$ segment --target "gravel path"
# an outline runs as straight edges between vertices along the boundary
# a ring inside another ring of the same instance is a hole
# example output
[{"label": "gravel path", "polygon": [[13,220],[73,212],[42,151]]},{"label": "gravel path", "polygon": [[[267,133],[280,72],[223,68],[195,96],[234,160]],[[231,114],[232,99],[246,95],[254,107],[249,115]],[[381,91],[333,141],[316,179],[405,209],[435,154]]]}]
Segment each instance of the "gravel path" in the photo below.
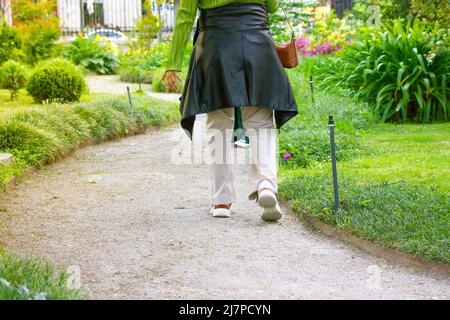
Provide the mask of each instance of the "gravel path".
[{"label": "gravel path", "polygon": [[[114,75],[109,75],[105,76],[87,76],[86,80],[89,87],[92,92],[103,93],[108,93],[123,94],[127,92],[127,85],[131,91],[135,91],[139,88],[139,84],[129,83],[125,83],[120,81],[118,76]],[[151,96],[159,99],[166,100],[174,102],[179,102],[180,94],[169,94],[154,92],[152,90],[151,85],[143,84],[142,88],[145,92]]]},{"label": "gravel path", "polygon": [[[244,164],[235,167],[236,184],[240,194],[231,219],[214,219],[208,214],[209,196],[209,170],[205,164],[177,165],[170,162],[171,151],[176,144],[189,148],[190,142],[177,126],[167,130],[149,133],[85,148],[60,162],[49,166],[29,177],[17,187],[0,196],[0,203],[8,210],[0,213],[0,219],[3,223],[0,239],[2,246],[11,251],[43,257],[62,266],[78,266],[81,271],[82,288],[96,299],[174,299],[450,299],[450,281],[448,277],[428,274],[413,269],[391,264],[332,238],[328,238],[305,227],[297,217],[285,210],[284,218],[278,223],[265,223],[260,220],[258,209],[254,203],[246,200],[248,178]],[[173,139],[177,135],[181,140]]]}]

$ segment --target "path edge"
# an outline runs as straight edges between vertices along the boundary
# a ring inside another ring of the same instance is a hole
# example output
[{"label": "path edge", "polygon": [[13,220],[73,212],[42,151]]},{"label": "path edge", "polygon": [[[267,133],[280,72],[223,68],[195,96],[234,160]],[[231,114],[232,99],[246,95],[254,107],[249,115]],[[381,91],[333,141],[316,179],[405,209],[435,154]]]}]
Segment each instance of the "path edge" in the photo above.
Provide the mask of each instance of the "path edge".
[{"label": "path edge", "polygon": [[431,272],[442,275],[449,276],[450,274],[450,266],[440,262],[434,261],[429,261],[424,258],[420,257],[392,248],[370,241],[355,235],[352,232],[340,229],[333,225],[328,224],[312,216],[305,212],[300,215],[303,219],[303,221],[316,230],[328,236],[335,238],[352,245],[374,256],[385,259],[390,262],[403,265],[409,267],[418,268],[424,271]]}]

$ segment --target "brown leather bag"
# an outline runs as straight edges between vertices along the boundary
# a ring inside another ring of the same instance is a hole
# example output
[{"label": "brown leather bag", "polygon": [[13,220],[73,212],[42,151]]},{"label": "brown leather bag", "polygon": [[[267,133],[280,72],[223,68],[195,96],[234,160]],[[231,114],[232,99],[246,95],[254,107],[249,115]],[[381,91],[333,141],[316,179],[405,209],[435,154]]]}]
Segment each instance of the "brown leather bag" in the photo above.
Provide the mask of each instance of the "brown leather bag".
[{"label": "brown leather bag", "polygon": [[296,45],[296,38],[295,33],[292,27],[285,11],[280,1],[280,6],[283,11],[290,28],[291,28],[292,34],[291,40],[287,43],[280,45],[275,45],[276,50],[280,60],[284,68],[291,69],[297,67],[299,63],[298,59],[298,55]]}]

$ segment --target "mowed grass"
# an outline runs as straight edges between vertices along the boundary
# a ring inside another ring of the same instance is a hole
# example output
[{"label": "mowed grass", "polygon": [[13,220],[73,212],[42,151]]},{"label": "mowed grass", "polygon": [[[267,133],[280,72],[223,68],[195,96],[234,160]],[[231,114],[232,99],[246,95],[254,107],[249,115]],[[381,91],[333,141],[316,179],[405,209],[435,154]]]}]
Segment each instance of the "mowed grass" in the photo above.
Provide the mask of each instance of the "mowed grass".
[{"label": "mowed grass", "polygon": [[[331,109],[334,94],[319,93],[316,98],[317,104],[315,108],[311,108],[305,101],[300,104],[303,119],[301,118],[291,125],[297,128],[311,130],[320,122],[320,131],[307,134],[299,132],[293,135],[295,130],[281,135],[281,145],[294,146],[310,145],[316,137],[322,136],[328,114],[335,114],[337,123],[336,128],[341,209],[339,212],[334,211],[331,166],[330,161],[323,156],[319,161],[312,161],[302,168],[297,168],[288,162],[296,163],[296,158],[285,162],[280,171],[281,184],[280,189],[282,196],[291,202],[293,210],[300,214],[307,213],[326,222],[351,231],[362,237],[427,259],[450,263],[450,151],[450,124],[446,123],[425,125],[405,125],[383,124],[370,120],[360,127],[360,120],[354,115],[363,114],[364,106],[358,107],[354,100],[338,97],[334,100],[343,105]],[[341,124],[354,118],[354,131]],[[346,115],[341,112],[351,105],[352,112]],[[314,120],[311,114],[316,114],[318,121]],[[329,141],[325,150],[329,154]],[[342,139],[343,133],[347,135],[346,139]]]},{"label": "mowed grass", "polygon": [[419,125],[407,125],[379,124],[374,126],[369,130],[361,134],[362,143],[368,148],[369,154],[363,158],[341,163],[340,167],[343,172],[351,175],[355,175],[369,183],[398,182],[404,181],[411,185],[432,187],[434,191],[446,195],[450,194],[450,122],[441,124]]}]

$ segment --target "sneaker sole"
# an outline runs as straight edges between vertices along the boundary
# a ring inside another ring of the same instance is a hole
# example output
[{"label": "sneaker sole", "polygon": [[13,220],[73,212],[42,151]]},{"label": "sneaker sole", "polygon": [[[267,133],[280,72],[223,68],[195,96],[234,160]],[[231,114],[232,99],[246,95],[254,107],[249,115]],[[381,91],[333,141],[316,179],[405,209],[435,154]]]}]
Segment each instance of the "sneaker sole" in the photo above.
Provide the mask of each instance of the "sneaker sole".
[{"label": "sneaker sole", "polygon": [[259,205],[263,208],[263,211],[261,216],[262,220],[267,221],[276,221],[282,218],[282,215],[279,207],[277,201],[276,196],[271,192],[267,191],[267,192],[264,191],[259,195],[258,200]]},{"label": "sneaker sole", "polygon": [[265,221],[269,222],[272,221],[277,221],[281,219],[282,218],[282,214],[281,213],[278,209],[274,207],[275,208],[264,208],[261,217],[262,220]]},{"label": "sneaker sole", "polygon": [[230,210],[224,209],[214,209],[216,210],[212,210],[212,213],[213,217],[218,218],[229,218],[231,217],[231,213]]}]

